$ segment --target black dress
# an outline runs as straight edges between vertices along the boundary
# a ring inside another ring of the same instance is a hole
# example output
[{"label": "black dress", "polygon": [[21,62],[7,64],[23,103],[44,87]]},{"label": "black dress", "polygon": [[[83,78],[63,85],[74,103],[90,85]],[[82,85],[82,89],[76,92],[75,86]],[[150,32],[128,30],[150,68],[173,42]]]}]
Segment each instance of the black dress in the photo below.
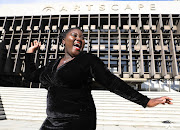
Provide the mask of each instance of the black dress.
[{"label": "black dress", "polygon": [[47,101],[47,117],[40,129],[43,130],[96,130],[96,110],[94,102],[91,94],[91,90],[90,85],[93,78],[107,89],[112,92],[121,96],[127,99],[145,107],[150,99],[146,96],[143,95],[136,91],[119,78],[111,73],[100,59],[94,55],[89,53],[81,52],[77,57],[72,60],[61,66],[57,70],[57,67],[61,59],[57,59],[56,61],[50,63],[46,66],[38,69],[36,69],[33,58],[35,54],[26,54],[26,58],[25,62],[26,68],[26,74],[25,78],[31,81],[36,82],[41,82],[42,86],[48,90]]}]

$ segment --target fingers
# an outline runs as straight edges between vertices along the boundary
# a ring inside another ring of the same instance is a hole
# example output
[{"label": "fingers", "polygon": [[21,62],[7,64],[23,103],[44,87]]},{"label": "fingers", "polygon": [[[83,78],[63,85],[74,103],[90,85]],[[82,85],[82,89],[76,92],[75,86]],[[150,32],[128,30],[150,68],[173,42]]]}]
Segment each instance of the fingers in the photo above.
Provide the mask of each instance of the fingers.
[{"label": "fingers", "polygon": [[174,104],[168,99],[167,98],[165,103],[172,104]]},{"label": "fingers", "polygon": [[41,46],[41,42],[36,41],[38,40],[33,40],[35,41],[31,42],[31,47],[35,47],[36,48]]},{"label": "fingers", "polygon": [[165,96],[160,98],[162,103],[160,104],[166,104],[164,103],[170,104],[174,104],[170,101],[173,100],[172,98]]},{"label": "fingers", "polygon": [[160,97],[162,98],[170,100],[174,100],[171,98],[166,96],[162,96],[164,97]]},{"label": "fingers", "polygon": [[40,47],[41,46],[41,42],[38,42],[36,39],[35,42],[36,46]]},{"label": "fingers", "polygon": [[38,40],[33,40],[35,41],[31,42],[31,46],[32,47],[28,48],[27,53],[33,53],[41,46],[41,42],[36,41]]},{"label": "fingers", "polygon": [[34,46],[38,47],[38,43],[39,44],[37,40],[34,41]]}]

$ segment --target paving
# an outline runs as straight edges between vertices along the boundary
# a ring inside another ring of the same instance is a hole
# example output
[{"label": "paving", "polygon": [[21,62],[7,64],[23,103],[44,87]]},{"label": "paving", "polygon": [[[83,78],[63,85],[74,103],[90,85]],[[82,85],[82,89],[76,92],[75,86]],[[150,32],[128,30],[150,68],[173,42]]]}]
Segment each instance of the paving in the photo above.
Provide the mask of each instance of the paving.
[{"label": "paving", "polygon": [[[0,120],[0,130],[38,130],[40,127],[42,123],[42,121],[33,121],[17,120]],[[173,126],[167,125],[159,127],[155,127],[141,126],[119,126],[103,125],[97,125],[97,129],[95,130],[167,130],[165,129],[172,130],[170,129],[174,130],[178,130],[178,128],[173,128]]]}]

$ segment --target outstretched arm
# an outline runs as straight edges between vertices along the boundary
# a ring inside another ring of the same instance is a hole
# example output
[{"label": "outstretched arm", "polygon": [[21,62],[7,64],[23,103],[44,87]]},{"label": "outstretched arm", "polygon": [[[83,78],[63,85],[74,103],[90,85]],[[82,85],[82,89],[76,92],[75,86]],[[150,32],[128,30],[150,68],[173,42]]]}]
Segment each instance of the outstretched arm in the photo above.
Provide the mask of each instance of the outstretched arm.
[{"label": "outstretched arm", "polygon": [[92,66],[92,70],[93,76],[97,82],[98,82],[104,86],[105,87],[112,92],[125,98],[131,101],[143,106],[144,107],[153,107],[159,104],[166,104],[164,103],[172,104],[172,102],[170,102],[171,98],[167,97],[163,97],[159,98],[151,99],[135,90],[130,86],[122,80],[110,72],[104,64],[98,57],[94,56],[92,62],[93,60]]},{"label": "outstretched arm", "polygon": [[32,42],[34,43],[31,42],[31,47],[27,50],[26,54],[25,63],[25,78],[30,81],[34,82],[39,83],[39,77],[42,72],[44,69],[44,67],[37,69],[34,62],[34,53],[41,45],[41,43],[39,43],[36,41]]}]

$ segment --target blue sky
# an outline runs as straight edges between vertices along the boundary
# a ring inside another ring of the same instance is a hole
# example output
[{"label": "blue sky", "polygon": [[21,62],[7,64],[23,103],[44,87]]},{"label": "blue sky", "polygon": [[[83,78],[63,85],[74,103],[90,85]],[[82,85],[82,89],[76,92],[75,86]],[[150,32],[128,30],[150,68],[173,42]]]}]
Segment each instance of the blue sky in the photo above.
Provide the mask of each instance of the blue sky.
[{"label": "blue sky", "polygon": [[73,2],[78,1],[174,1],[172,0],[0,0],[0,4],[21,4],[36,3],[51,3],[58,2],[62,2],[75,1]]}]

